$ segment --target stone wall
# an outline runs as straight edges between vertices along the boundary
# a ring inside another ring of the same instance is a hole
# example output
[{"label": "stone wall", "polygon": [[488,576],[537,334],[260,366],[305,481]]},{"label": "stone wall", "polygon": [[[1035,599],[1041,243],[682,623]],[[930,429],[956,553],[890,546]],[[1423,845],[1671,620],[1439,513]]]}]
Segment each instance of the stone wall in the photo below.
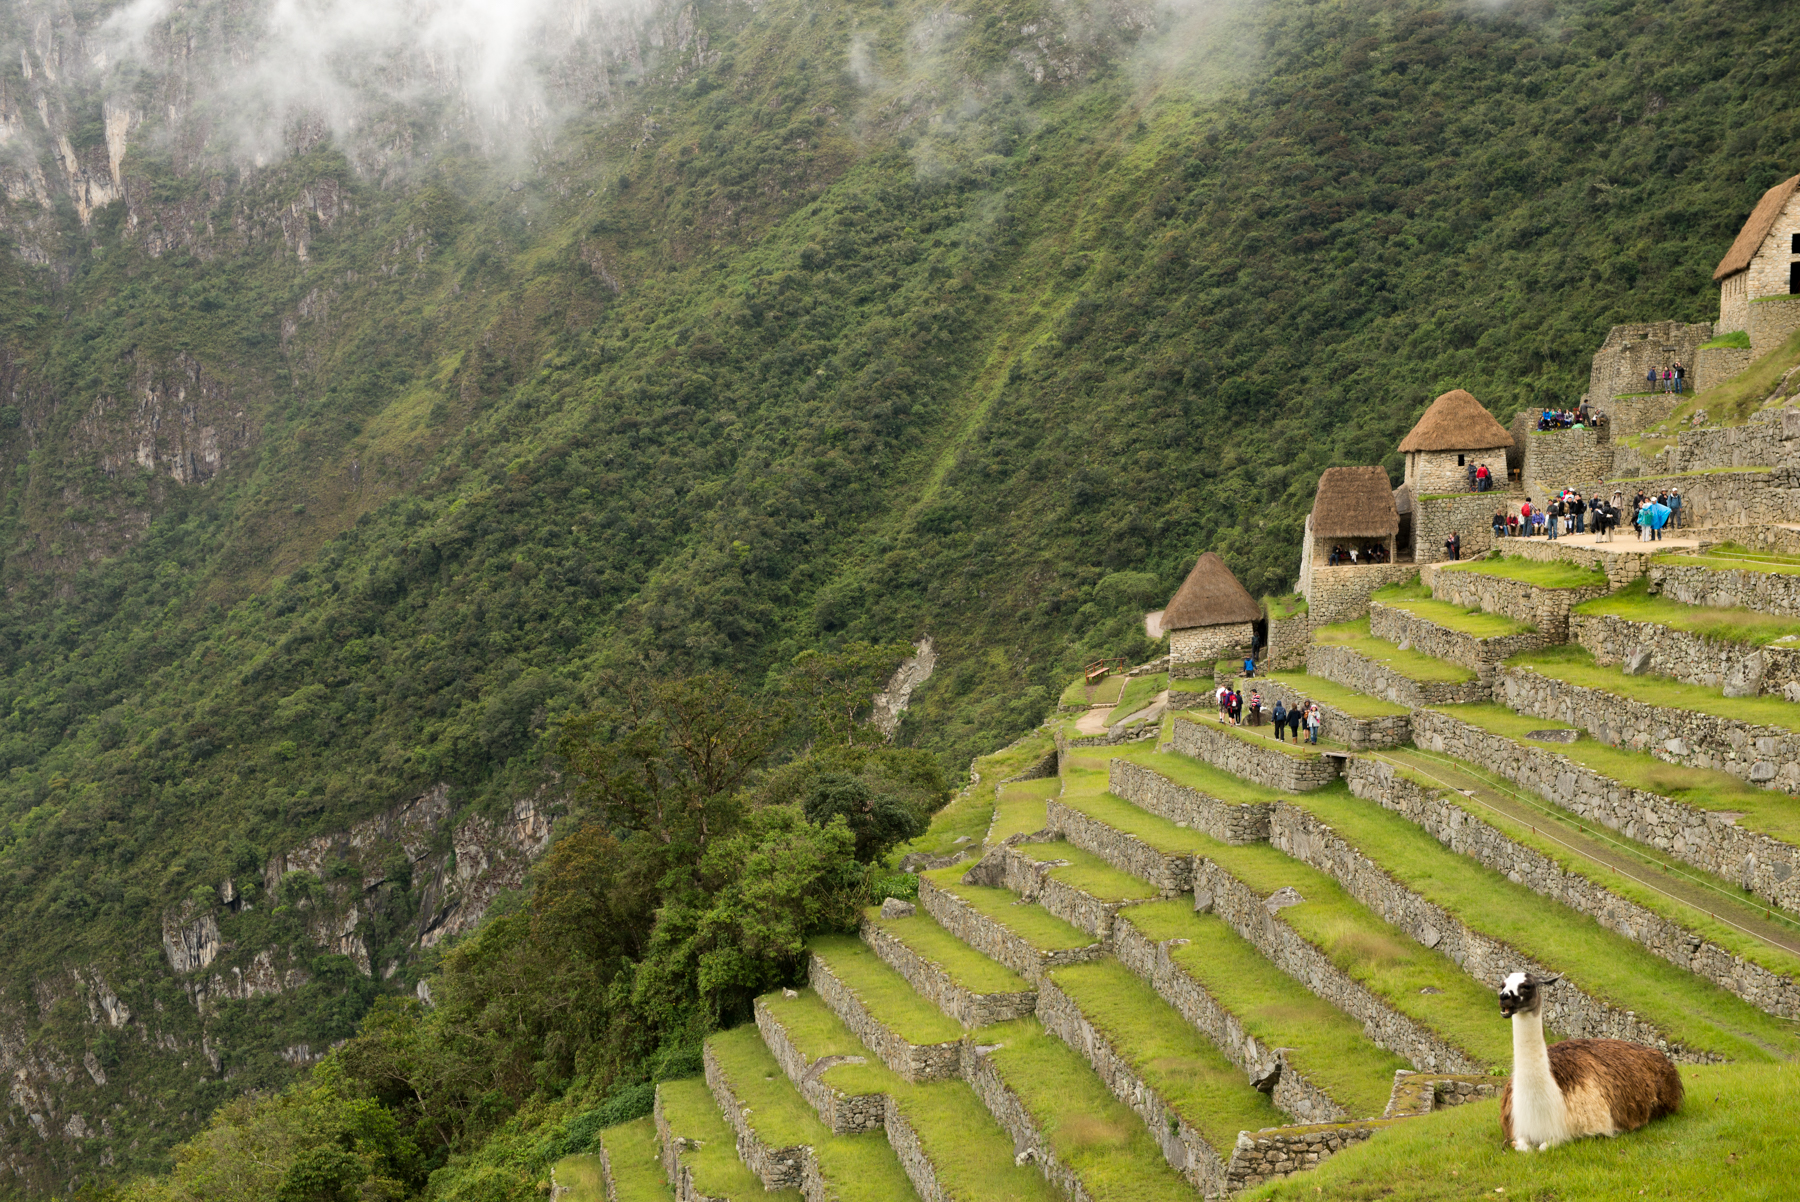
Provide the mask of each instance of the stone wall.
[{"label": "stone wall", "polygon": [[1720,281],[1720,317],[1716,327],[1719,333],[1748,330],[1749,322],[1748,303],[1749,297],[1747,272],[1740,271]]},{"label": "stone wall", "polygon": [[1396,563],[1377,565],[1346,565],[1333,567],[1315,563],[1301,578],[1302,591],[1308,599],[1311,628],[1354,620],[1366,614],[1370,595],[1382,587],[1408,579],[1418,570],[1411,564]]},{"label": "stone wall", "polygon": [[1503,554],[1540,562],[1563,561],[1604,572],[1612,588],[1619,588],[1644,575],[1651,557],[1662,552],[1662,548],[1646,544],[1641,551],[1628,541],[1603,552],[1593,547],[1573,544],[1564,539],[1550,540],[1543,538],[1518,538],[1506,540],[1502,548]]},{"label": "stone wall", "polygon": [[1016,845],[1004,845],[989,853],[963,877],[966,883],[1007,889],[1019,895],[1022,900],[1040,905],[1049,912],[1101,941],[1110,938],[1115,916],[1122,907],[1138,903],[1134,901],[1104,901],[1051,877],[1050,871],[1070,861],[1057,858],[1057,843],[1030,845],[1044,848],[1045,859],[1035,859],[1021,851]]},{"label": "stone wall", "polygon": [[1412,649],[1426,655],[1458,664],[1489,677],[1498,662],[1515,654],[1551,645],[1551,638],[1541,631],[1515,635],[1481,638],[1445,627],[1404,609],[1371,603],[1371,634],[1398,644],[1410,644]]},{"label": "stone wall", "polygon": [[1426,947],[1446,957],[1477,981],[1496,988],[1508,973],[1518,970],[1545,977],[1562,970],[1565,979],[1546,994],[1545,1021],[1566,1037],[1613,1038],[1659,1047],[1678,1060],[1709,1063],[1719,1058],[1709,1053],[1696,1053],[1669,1043],[1660,1031],[1631,1012],[1611,1006],[1582,990],[1574,979],[1580,975],[1579,965],[1546,966],[1499,940],[1471,928],[1452,913],[1400,884],[1376,863],[1309,811],[1281,802],[1271,819],[1271,844],[1296,859],[1328,874],[1359,902]]},{"label": "stone wall", "polygon": [[1479,679],[1460,683],[1415,681],[1347,647],[1328,645],[1313,645],[1307,651],[1307,672],[1351,689],[1410,707],[1490,701],[1492,697],[1491,685]]},{"label": "stone wall", "polygon": [[939,1184],[936,1169],[925,1152],[916,1132],[901,1110],[897,1101],[890,1096],[886,1101],[884,1120],[888,1141],[921,1202],[956,1202]]},{"label": "stone wall", "polygon": [[1406,453],[1402,486],[1411,488],[1415,497],[1426,494],[1474,492],[1468,472],[1468,465],[1486,463],[1497,476],[1504,478],[1507,453],[1504,447],[1457,451],[1416,451]]},{"label": "stone wall", "polygon": [[[1321,714],[1321,738],[1342,743],[1358,751],[1398,746],[1410,740],[1410,716],[1405,714],[1370,718],[1354,717],[1336,706],[1319,702]],[[1260,682],[1260,688],[1270,709],[1278,701],[1289,708],[1303,700],[1315,700],[1304,693],[1279,680],[1270,679]]]},{"label": "stone wall", "polygon": [[984,1050],[971,1043],[965,1046],[962,1074],[983,1104],[1013,1141],[1016,1159],[1029,1152],[1045,1178],[1071,1202],[1095,1202],[1074,1172],[1057,1160],[1022,1100],[1007,1084],[991,1058]]},{"label": "stone wall", "polygon": [[1170,632],[1170,676],[1175,679],[1212,676],[1216,660],[1226,658],[1240,658],[1248,654],[1254,633],[1253,623],[1242,623],[1174,630]]},{"label": "stone wall", "polygon": [[1790,526],[1753,525],[1749,526],[1709,526],[1705,532],[1706,539],[1715,542],[1734,542],[1754,551],[1783,555],[1800,555],[1800,530]]},{"label": "stone wall", "polygon": [[1795,439],[1800,438],[1800,410],[1783,408],[1755,412],[1747,423],[1741,426],[1692,430],[1679,433],[1676,444],[1662,459],[1664,473],[1675,474],[1727,468],[1736,469],[1773,467],[1793,453]]},{"label": "stone wall", "polygon": [[[1609,435],[1616,446],[1621,439],[1641,433],[1667,420],[1679,406],[1689,398],[1685,394],[1656,393],[1640,396],[1617,396],[1603,400],[1594,397],[1592,408],[1606,415]],[[1641,371],[1637,388],[1643,388]]]},{"label": "stone wall", "polygon": [[1496,699],[1519,713],[1580,726],[1602,742],[1647,752],[1668,762],[1723,771],[1760,786],[1800,793],[1800,732],[1686,710],[1655,706],[1545,676],[1526,668],[1501,668],[1496,685]]},{"label": "stone wall", "polygon": [[1575,588],[1546,588],[1473,570],[1437,567],[1423,570],[1421,576],[1434,598],[1471,609],[1504,615],[1532,625],[1551,643],[1567,642],[1569,610],[1575,605],[1605,595],[1612,590],[1611,582]]},{"label": "stone wall", "polygon": [[1260,746],[1212,724],[1178,716],[1173,721],[1172,745],[1177,752],[1205,761],[1233,775],[1271,788],[1301,792],[1321,787],[1336,779],[1339,773],[1339,760],[1319,754],[1293,755],[1275,746]]},{"label": "stone wall", "polygon": [[661,1088],[656,1091],[653,1107],[654,1123],[657,1131],[660,1156],[665,1175],[674,1193],[676,1202],[732,1202],[728,1199],[719,1199],[705,1193],[695,1186],[691,1169],[680,1157],[687,1147],[687,1141],[674,1135],[665,1111]]},{"label": "stone wall", "polygon": [[885,1121],[886,1095],[879,1093],[849,1095],[824,1082],[821,1074],[839,1063],[862,1063],[861,1057],[828,1057],[817,1063],[810,1062],[794,1043],[785,1028],[760,996],[754,1004],[755,1021],[764,1042],[790,1081],[820,1116],[821,1120],[836,1134],[853,1134],[880,1128]]},{"label": "stone wall", "polygon": [[969,1030],[1027,1015],[1036,1008],[1035,990],[984,994],[971,991],[958,984],[943,967],[921,956],[874,921],[865,918],[860,931],[861,937],[881,959],[907,980],[912,989]]},{"label": "stone wall", "polygon": [[770,1191],[801,1187],[805,1162],[813,1157],[812,1149],[806,1145],[771,1147],[758,1137],[714,1052],[712,1044],[708,1042],[703,1047],[703,1065],[705,1080],[735,1136],[739,1159],[762,1181],[765,1189]]},{"label": "stone wall", "polygon": [[1047,968],[1095,959],[1104,952],[1104,945],[1097,943],[1082,948],[1049,950],[1032,947],[1025,939],[974,909],[952,894],[922,877],[919,884],[919,903],[940,925],[974,949],[1014,970],[1035,986],[1039,985]]},{"label": "stone wall", "polygon": [[1108,787],[1110,792],[1157,816],[1202,832],[1224,843],[1239,844],[1266,841],[1269,805],[1229,803],[1212,797],[1194,788],[1178,784],[1151,768],[1126,760],[1115,758],[1110,761]]},{"label": "stone wall", "polygon": [[1254,1133],[1240,1132],[1227,1172],[1229,1188],[1233,1192],[1250,1189],[1267,1181],[1286,1177],[1312,1169],[1339,1151],[1368,1139],[1378,1131],[1393,1124],[1393,1120],[1369,1120],[1357,1122],[1274,1129]]},{"label": "stone wall", "polygon": [[1572,430],[1532,431],[1528,438],[1523,476],[1524,492],[1534,498],[1543,499],[1570,486],[1585,495],[1597,490],[1601,482],[1612,477],[1613,453],[1610,443],[1610,430]]},{"label": "stone wall", "polygon": [[1647,573],[1651,592],[1685,604],[1722,608],[1741,607],[1784,617],[1800,617],[1800,575],[1746,570],[1716,569],[1696,564],[1665,562],[1651,565]]},{"label": "stone wall", "polygon": [[1303,662],[1305,648],[1310,639],[1311,617],[1310,612],[1303,612],[1290,618],[1280,620],[1272,618],[1267,622],[1268,646],[1264,649],[1262,666],[1272,669],[1295,666]]},{"label": "stone wall", "polygon": [[1626,786],[1554,752],[1497,736],[1440,711],[1421,711],[1414,715],[1414,738],[1419,747],[1471,762],[1583,818],[1665,852],[1693,866],[1737,884],[1781,908],[1800,913],[1800,849],[1734,825],[1732,821],[1663,796]]},{"label": "stone wall", "polygon": [[[1791,464],[1764,471],[1749,470],[1683,475],[1646,476],[1613,482],[1630,498],[1638,489],[1652,494],[1678,487],[1684,496],[1683,527],[1741,526],[1800,521],[1800,464]],[[1620,538],[1631,537],[1627,527]]]},{"label": "stone wall", "polygon": [[1398,1070],[1383,1118],[1415,1117],[1430,1113],[1441,1106],[1460,1105],[1499,1097],[1509,1079],[1503,1076],[1482,1074],[1430,1074]]},{"label": "stone wall", "polygon": [[1692,387],[1696,392],[1724,382],[1748,368],[1755,358],[1753,351],[1747,348],[1721,347],[1705,347],[1697,351],[1692,378]]},{"label": "stone wall", "polygon": [[930,1045],[913,1045],[875,1017],[853,990],[835,976],[823,959],[814,954],[809,957],[808,981],[817,994],[863,1044],[878,1055],[887,1066],[908,1081],[936,1080],[956,1076],[959,1060],[959,1041]]},{"label": "stone wall", "polygon": [[1195,1128],[1170,1107],[1113,1046],[1106,1033],[1089,1022],[1077,1004],[1047,979],[1041,987],[1037,1014],[1046,1029],[1084,1057],[1111,1093],[1140,1117],[1170,1166],[1206,1196],[1217,1196],[1227,1191],[1226,1164]]},{"label": "stone wall", "polygon": [[[1758,297],[1752,285],[1752,298],[1748,307],[1748,331],[1751,342],[1751,353],[1753,360],[1778,349],[1796,330],[1800,330],[1800,296],[1784,295]],[[1780,292],[1787,293],[1786,261],[1781,264],[1783,276]]]},{"label": "stone wall", "polygon": [[1276,1106],[1300,1123],[1346,1120],[1352,1116],[1320,1087],[1311,1082],[1288,1062],[1284,1050],[1261,1043],[1245,1029],[1240,1019],[1220,1004],[1205,986],[1173,960],[1170,949],[1186,940],[1155,942],[1144,936],[1126,914],[1115,927],[1113,951],[1122,964],[1145,982],[1239,1067],[1253,1084],[1275,1080],[1269,1095]]},{"label": "stone wall", "polygon": [[1618,664],[1641,648],[1651,653],[1646,671],[1710,688],[1726,689],[1728,696],[1783,695],[1788,685],[1800,681],[1800,647],[1761,646],[1699,636],[1652,623],[1635,622],[1610,615],[1571,615],[1571,640],[1586,648],[1600,664]]},{"label": "stone wall", "polygon": [[1351,793],[1404,816],[1450,849],[1471,858],[1546,897],[1591,917],[1601,926],[1634,941],[1656,955],[1717,984],[1763,1010],[1782,1017],[1800,1018],[1800,984],[1745,960],[1656,913],[1618,895],[1585,876],[1565,870],[1555,860],[1511,838],[1474,815],[1453,792],[1425,788],[1378,761],[1358,757],[1345,771]]},{"label": "stone wall", "polygon": [[1492,531],[1492,514],[1501,510],[1516,514],[1525,493],[1494,491],[1487,493],[1450,497],[1422,497],[1414,503],[1414,564],[1443,562],[1448,559],[1444,544],[1453,532],[1461,538],[1461,558],[1468,559],[1485,553],[1496,543]]},{"label": "stone wall", "polygon": [[1073,845],[1099,857],[1114,867],[1155,887],[1163,897],[1173,897],[1191,889],[1193,857],[1186,853],[1164,853],[1133,836],[1092,818],[1052,798],[1048,804],[1048,821]]},{"label": "stone wall", "polygon": [[[1677,360],[1688,366],[1695,365],[1698,347],[1713,337],[1713,324],[1664,321],[1614,326],[1593,358],[1587,392],[1592,405],[1610,412],[1613,407],[1612,398],[1642,391],[1646,373],[1653,366],[1659,373]],[[1615,426],[1614,434],[1634,433],[1643,426],[1621,430]]]}]

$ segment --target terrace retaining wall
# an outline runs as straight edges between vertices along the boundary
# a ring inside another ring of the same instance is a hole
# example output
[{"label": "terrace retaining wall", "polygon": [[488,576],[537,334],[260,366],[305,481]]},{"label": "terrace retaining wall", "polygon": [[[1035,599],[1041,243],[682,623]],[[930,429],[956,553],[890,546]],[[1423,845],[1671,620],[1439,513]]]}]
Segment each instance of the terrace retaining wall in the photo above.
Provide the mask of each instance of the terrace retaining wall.
[{"label": "terrace retaining wall", "polygon": [[1657,706],[1620,697],[1603,690],[1573,684],[1520,667],[1501,668],[1496,685],[1496,699],[1521,714],[1563,722],[1584,728],[1602,742],[1647,752],[1668,762],[1723,771],[1760,786],[1800,793],[1800,731],[1764,726],[1695,711]]},{"label": "terrace retaining wall", "polygon": [[1307,791],[1331,783],[1339,774],[1338,760],[1316,754],[1297,757],[1275,747],[1262,747],[1204,723],[1178,716],[1173,722],[1172,744],[1176,751],[1207,762],[1233,775],[1276,789]]},{"label": "terrace retaining wall", "polygon": [[1139,1116],[1170,1166],[1207,1196],[1216,1196],[1228,1190],[1225,1161],[1184,1118],[1171,1109],[1113,1046],[1106,1034],[1089,1022],[1076,1003],[1048,979],[1041,986],[1037,1015],[1045,1028],[1086,1059],[1113,1096]]},{"label": "terrace retaining wall", "polygon": [[1415,681],[1351,648],[1327,644],[1315,644],[1307,650],[1307,672],[1351,689],[1411,708],[1423,706],[1492,700],[1492,686],[1479,678],[1467,682]]},{"label": "terrace retaining wall", "polygon": [[1268,618],[1268,643],[1263,653],[1263,666],[1272,669],[1288,666],[1296,666],[1303,661],[1305,647],[1310,639],[1311,614],[1305,611],[1285,619]]},{"label": "terrace retaining wall", "polygon": [[1800,616],[1800,575],[1746,570],[1717,569],[1665,561],[1652,564],[1647,573],[1651,592],[1685,604],[1724,608],[1741,607],[1764,613],[1787,617]]},{"label": "terrace retaining wall", "polygon": [[1759,553],[1793,556],[1800,556],[1800,528],[1790,525],[1756,525],[1752,526],[1716,526],[1707,528],[1703,533],[1708,542],[1733,542]]},{"label": "terrace retaining wall", "polygon": [[880,1128],[885,1122],[886,1095],[882,1093],[851,1095],[825,1083],[821,1075],[838,1064],[864,1062],[862,1057],[822,1057],[818,1062],[810,1062],[794,1043],[785,1027],[760,996],[754,1003],[755,1021],[764,1042],[789,1080],[820,1116],[821,1120],[836,1134],[855,1134]]},{"label": "terrace retaining wall", "polygon": [[901,975],[916,992],[969,1030],[1033,1013],[1036,1003],[1035,991],[978,994],[959,985],[943,967],[919,955],[900,939],[866,917],[861,924],[860,935],[881,960]]},{"label": "terrace retaining wall", "polygon": [[1442,712],[1429,710],[1415,713],[1415,741],[1420,747],[1467,761],[1514,783],[1579,816],[1663,851],[1693,866],[1737,884],[1779,907],[1800,913],[1800,848],[1736,826],[1729,819],[1613,780],[1547,748],[1531,747],[1491,733]]},{"label": "terrace retaining wall", "polygon": [[1422,578],[1436,599],[1472,609],[1501,614],[1532,625],[1547,642],[1560,643],[1567,640],[1569,610],[1575,605],[1607,594],[1612,588],[1611,582],[1574,588],[1546,588],[1469,569],[1429,568],[1422,571]]},{"label": "terrace retaining wall", "polygon": [[[771,1147],[760,1139],[746,1117],[744,1107],[736,1095],[709,1042],[703,1046],[703,1064],[705,1080],[734,1134],[739,1158],[763,1183],[766,1191],[801,1187],[807,1161],[813,1158],[812,1148],[806,1145]],[[808,1199],[823,1198],[823,1190],[816,1194],[807,1194]],[[815,1161],[813,1177],[818,1177]]]},{"label": "terrace retaining wall", "polygon": [[913,1045],[874,1016],[854,991],[837,978],[817,953],[809,957],[808,981],[817,994],[863,1044],[878,1055],[887,1066],[910,1082],[944,1079],[955,1076],[958,1070],[960,1040],[930,1045]]},{"label": "terrace retaining wall", "polygon": [[1790,683],[1800,682],[1800,646],[1760,646],[1691,634],[1654,623],[1633,621],[1615,616],[1571,614],[1571,640],[1586,648],[1600,664],[1619,664],[1642,648],[1650,653],[1647,671],[1710,688],[1730,688],[1734,697],[1762,694],[1784,695]]},{"label": "terrace retaining wall", "polygon": [[1800,519],[1800,464],[1788,463],[1769,469],[1635,477],[1615,482],[1629,496],[1640,490],[1653,494],[1678,487],[1683,495],[1684,525],[1696,527],[1735,526],[1790,522]]},{"label": "terrace retaining wall", "polygon": [[1271,1129],[1254,1133],[1241,1131],[1226,1173],[1231,1191],[1248,1189],[1269,1180],[1287,1177],[1313,1168],[1336,1153],[1367,1139],[1396,1120],[1366,1120],[1347,1123]]},{"label": "terrace retaining wall", "polygon": [[1371,634],[1435,658],[1458,664],[1490,679],[1497,662],[1516,654],[1550,645],[1552,641],[1548,635],[1540,631],[1482,638],[1449,628],[1404,609],[1372,602],[1370,614]]},{"label": "terrace retaining wall", "polygon": [[[1271,822],[1271,844],[1296,859],[1328,874],[1358,901],[1422,945],[1448,958],[1475,980],[1495,988],[1512,971],[1523,971],[1545,977],[1557,972],[1501,941],[1475,930],[1447,910],[1407,888],[1318,817],[1298,807],[1284,803],[1277,806]],[[1557,1031],[1568,1037],[1621,1039],[1661,1048],[1676,1060],[1703,1063],[1716,1062],[1720,1057],[1672,1045],[1653,1025],[1596,999],[1574,983],[1566,974],[1580,971],[1577,966],[1563,965],[1564,980],[1547,994],[1544,1019]]]},{"label": "terrace retaining wall", "polygon": [[1482,1067],[1464,1052],[1401,1013],[1332,964],[1326,955],[1263,905],[1263,899],[1215,862],[1203,857],[1196,859],[1196,909],[1214,911],[1277,967],[1317,995],[1360,1022],[1371,1040],[1423,1070],[1461,1073],[1480,1072]]},{"label": "terrace retaining wall", "polygon": [[939,1184],[935,1167],[925,1152],[916,1132],[904,1115],[895,1099],[890,1096],[886,1100],[884,1123],[889,1143],[922,1202],[956,1202]]},{"label": "terrace retaining wall", "polygon": [[1012,969],[1037,987],[1041,984],[1045,970],[1060,965],[1084,962],[1103,954],[1104,944],[1097,943],[1081,948],[1052,950],[1035,948],[1024,939],[926,878],[920,878],[919,903],[940,925],[974,949]]},{"label": "terrace retaining wall", "polygon": [[1229,803],[1212,797],[1192,787],[1181,785],[1150,768],[1128,760],[1113,758],[1109,764],[1108,790],[1115,795],[1154,815],[1201,832],[1228,844],[1243,844],[1267,840],[1270,805]]},{"label": "terrace retaining wall", "polygon": [[1303,572],[1302,581],[1309,605],[1309,620],[1311,628],[1354,620],[1366,614],[1370,595],[1378,589],[1410,578],[1418,570],[1414,565],[1389,563],[1373,565],[1312,565],[1310,572]]},{"label": "terrace retaining wall", "polygon": [[[1006,888],[1103,942],[1110,937],[1116,913],[1126,906],[1139,903],[1133,901],[1104,901],[1051,877],[1049,872],[1068,861],[1054,859],[1039,861],[1022,853],[1013,846],[1002,846],[989,854],[963,877],[966,883]],[[1055,857],[1053,849],[1045,854]]]},{"label": "terrace retaining wall", "polygon": [[1052,828],[1060,832],[1072,844],[1101,858],[1114,867],[1152,885],[1165,898],[1177,896],[1192,889],[1193,856],[1188,853],[1165,853],[1132,835],[1117,829],[1055,799],[1048,802],[1048,820]]},{"label": "terrace retaining wall", "polygon": [[1612,588],[1619,588],[1644,575],[1651,556],[1661,553],[1660,548],[1639,551],[1614,549],[1620,544],[1609,544],[1609,549],[1603,552],[1593,547],[1574,544],[1565,539],[1549,540],[1545,538],[1516,538],[1506,540],[1502,548],[1503,554],[1541,562],[1568,562],[1584,568],[1605,572]]},{"label": "terrace retaining wall", "polygon": [[1554,859],[1513,839],[1469,812],[1453,794],[1432,790],[1399,774],[1388,764],[1360,757],[1345,769],[1350,792],[1405,817],[1452,850],[1465,855],[1548,898],[1595,919],[1599,925],[1632,940],[1663,959],[1714,982],[1766,1012],[1787,1018],[1800,1018],[1800,983],[1747,961],[1675,923],[1581,875],[1565,870]]},{"label": "terrace retaining wall", "polygon": [[661,1090],[657,1089],[653,1105],[654,1123],[657,1131],[660,1156],[665,1175],[672,1188],[677,1202],[731,1202],[731,1200],[716,1198],[698,1189],[694,1184],[691,1167],[681,1162],[680,1155],[687,1147],[686,1138],[676,1139],[666,1114]]},{"label": "terrace retaining wall", "polygon": [[1260,683],[1269,708],[1277,701],[1288,708],[1303,700],[1316,702],[1320,706],[1321,738],[1344,744],[1356,751],[1372,750],[1400,745],[1410,740],[1410,716],[1405,714],[1366,718],[1356,717],[1333,705],[1317,700],[1284,682],[1270,678]]},{"label": "terrace retaining wall", "polygon": [[984,1105],[1014,1142],[1015,1159],[1029,1152],[1045,1178],[1071,1202],[1093,1202],[1092,1198],[1073,1171],[1056,1159],[1023,1102],[1008,1085],[985,1050],[972,1044],[965,1045],[962,1074]]},{"label": "terrace retaining wall", "polygon": [[1747,423],[1742,426],[1681,431],[1667,456],[1665,471],[1676,474],[1724,468],[1766,468],[1776,466],[1792,453],[1792,440],[1800,437],[1800,411],[1788,408],[1754,412]]}]

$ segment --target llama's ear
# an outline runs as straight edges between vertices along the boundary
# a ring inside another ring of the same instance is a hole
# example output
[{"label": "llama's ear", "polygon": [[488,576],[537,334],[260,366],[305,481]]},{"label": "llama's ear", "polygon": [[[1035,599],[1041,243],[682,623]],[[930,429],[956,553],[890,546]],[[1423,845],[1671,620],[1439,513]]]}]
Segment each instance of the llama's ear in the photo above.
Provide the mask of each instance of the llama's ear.
[{"label": "llama's ear", "polygon": [[1539,986],[1547,986],[1556,983],[1562,979],[1562,975],[1559,974],[1546,977],[1538,978],[1536,982]]}]

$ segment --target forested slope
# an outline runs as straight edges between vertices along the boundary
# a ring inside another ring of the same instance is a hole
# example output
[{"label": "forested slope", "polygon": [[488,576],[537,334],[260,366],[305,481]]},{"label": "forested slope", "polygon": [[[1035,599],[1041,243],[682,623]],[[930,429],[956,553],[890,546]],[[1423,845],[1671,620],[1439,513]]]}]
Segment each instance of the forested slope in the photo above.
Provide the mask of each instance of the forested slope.
[{"label": "forested slope", "polygon": [[[1325,466],[1384,461],[1432,395],[1464,386],[1497,413],[1580,394],[1590,353],[1614,321],[1712,316],[1711,269],[1760,191],[1798,168],[1800,13],[1740,4],[1266,5],[1077,11],[1046,3],[803,6],[779,1],[654,13],[641,71],[522,155],[455,142],[380,163],[315,131],[261,166],[156,115],[169,93],[153,62],[132,86],[139,119],[114,165],[106,80],[47,82],[43,24],[20,18],[0,89],[11,139],[0,338],[3,555],[0,906],[7,1067],[25,1072],[4,1146],[24,1184],[45,1190],[100,1162],[142,1169],[225,1098],[291,1077],[287,1047],[343,1039],[379,989],[412,986],[430,887],[407,864],[359,863],[370,977],[295,910],[255,895],[274,855],[448,784],[452,807],[497,817],[556,781],[559,721],[594,704],[602,671],[662,677],[721,668],[758,693],[803,649],[934,635],[942,661],[901,732],[955,771],[1040,718],[1071,665],[1092,652],[1147,654],[1135,616],[1162,601],[1199,550],[1217,549],[1256,593],[1291,583],[1303,515]],[[199,1006],[162,947],[167,916],[215,913],[231,958],[286,948],[306,985]],[[356,896],[348,867],[321,885],[343,910]],[[97,15],[54,8],[49,28],[79,31]],[[250,884],[248,912],[219,901],[224,880]],[[137,1017],[115,1024],[96,1005],[102,991]]]}]

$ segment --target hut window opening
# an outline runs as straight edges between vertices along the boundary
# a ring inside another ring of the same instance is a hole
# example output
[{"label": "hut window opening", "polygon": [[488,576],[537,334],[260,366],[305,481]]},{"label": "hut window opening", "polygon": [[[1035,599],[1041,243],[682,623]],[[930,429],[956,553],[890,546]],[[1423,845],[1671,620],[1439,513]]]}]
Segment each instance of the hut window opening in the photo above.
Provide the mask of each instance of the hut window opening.
[{"label": "hut window opening", "polygon": [[1466,466],[1464,454],[1458,454],[1457,459],[1459,467]]},{"label": "hut window opening", "polygon": [[1800,233],[1795,233],[1791,235],[1791,253],[1800,254]]},{"label": "hut window opening", "polygon": [[1790,263],[1790,294],[1800,294],[1800,262]]}]

